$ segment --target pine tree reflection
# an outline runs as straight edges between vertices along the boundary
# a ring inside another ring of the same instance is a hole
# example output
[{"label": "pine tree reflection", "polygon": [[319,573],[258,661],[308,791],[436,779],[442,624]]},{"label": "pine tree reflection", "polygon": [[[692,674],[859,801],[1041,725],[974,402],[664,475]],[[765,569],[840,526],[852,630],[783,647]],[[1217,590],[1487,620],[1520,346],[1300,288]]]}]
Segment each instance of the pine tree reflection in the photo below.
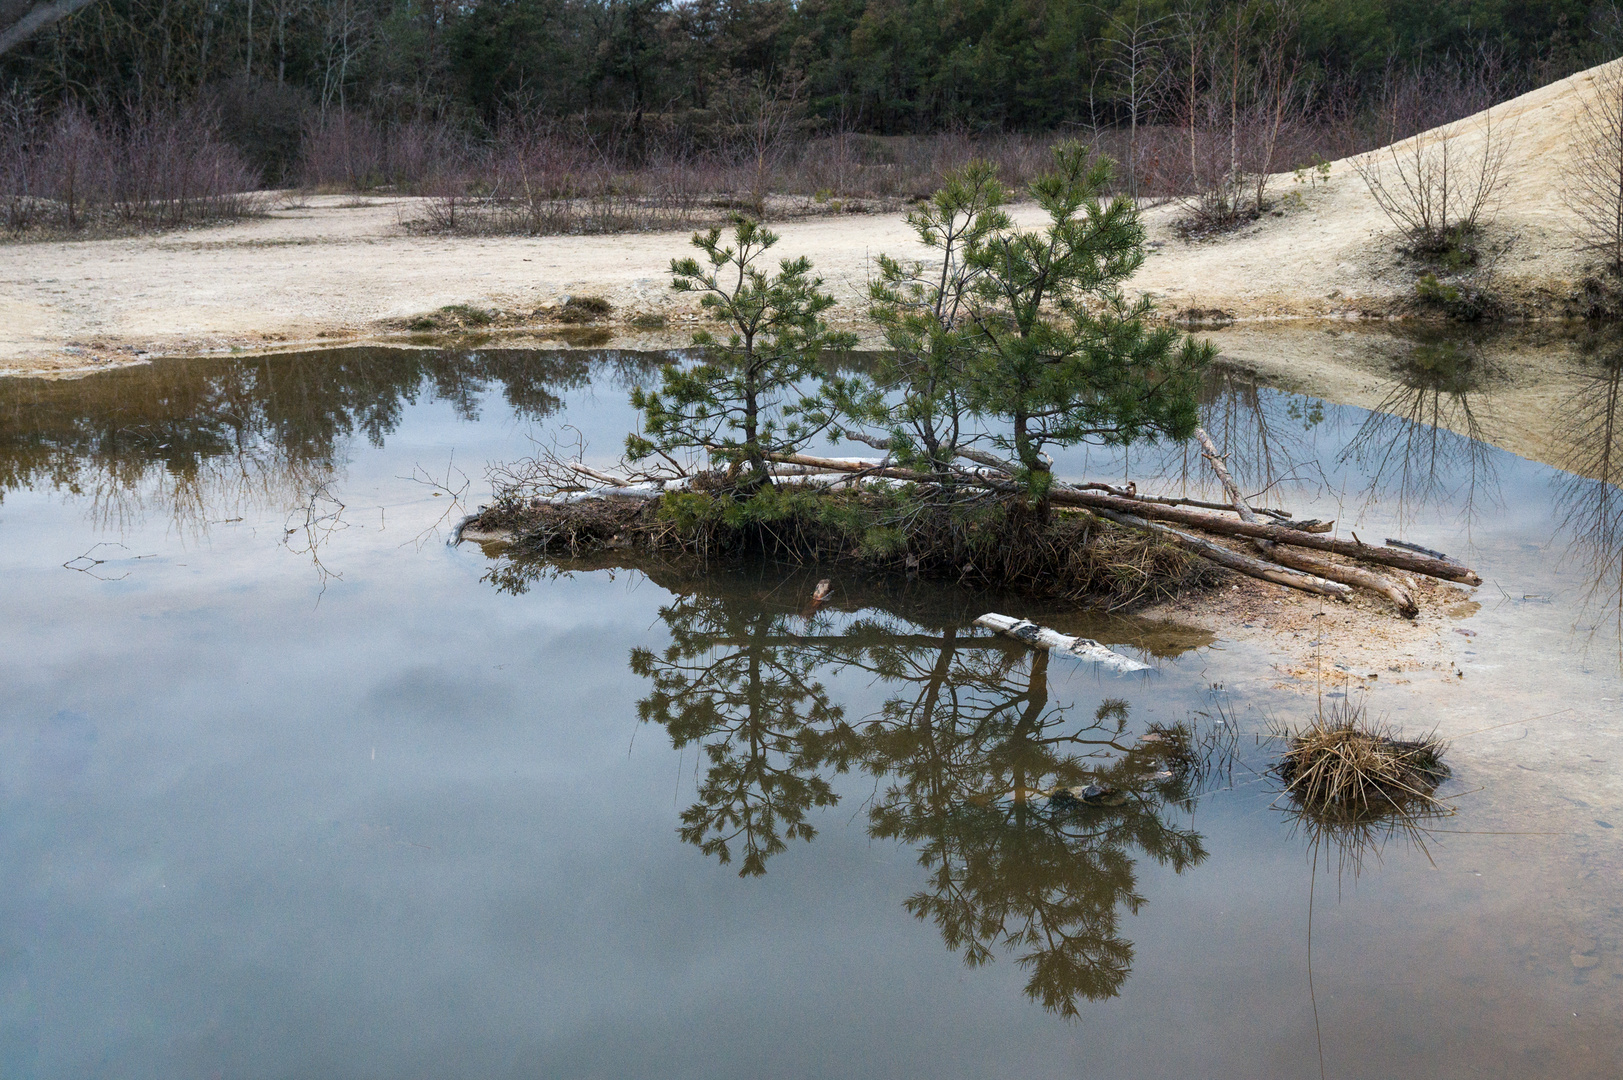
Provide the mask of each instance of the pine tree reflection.
[{"label": "pine tree reflection", "polygon": [[[870,835],[914,845],[927,875],[925,886],[905,902],[909,912],[935,923],[945,942],[975,966],[1005,950],[1027,973],[1026,994],[1058,1014],[1075,1016],[1079,1002],[1115,996],[1131,969],[1133,946],[1120,934],[1120,913],[1140,909],[1135,862],[1145,855],[1180,872],[1206,856],[1198,833],[1167,820],[1171,809],[1189,810],[1190,777],[1129,736],[1129,703],[1107,698],[1087,712],[1052,700],[1048,656],[974,631],[959,623],[928,626],[883,609],[858,618],[824,616],[807,623],[768,596],[685,595],[661,610],[672,643],[662,652],[635,650],[631,668],[653,684],[638,708],[642,719],[664,725],[676,747],[696,746],[706,762],[695,803],[682,814],[681,836],[726,863],[741,848],[743,874],[760,874],[789,839],[814,837],[807,813],[838,802],[831,777],[849,770],[870,774],[881,787],[868,809]],[[888,695],[874,715],[852,723],[823,680],[850,669],[878,679]],[[1089,784],[1110,793],[1081,797]]]},{"label": "pine tree reflection", "polygon": [[1492,446],[1483,441],[1478,399],[1493,373],[1489,363],[1474,343],[1444,340],[1417,343],[1393,367],[1394,380],[1338,458],[1355,463],[1366,475],[1366,502],[1390,501],[1397,523],[1403,526],[1420,508],[1457,503],[1467,526],[1473,526],[1479,511],[1499,504],[1499,479]]},{"label": "pine tree reflection", "polygon": [[842,712],[816,677],[820,656],[799,646],[787,625],[794,616],[713,596],[686,595],[660,611],[673,640],[663,653],[634,649],[629,663],[633,672],[652,681],[653,691],[638,703],[639,719],[663,725],[676,748],[696,746],[708,762],[695,804],[682,813],[681,836],[726,864],[731,861],[734,844],[742,848],[741,876],[763,874],[767,858],[784,850],[788,839],[812,840],[816,831],[805,819],[812,807],[833,806],[837,799],[819,768],[846,731]]}]

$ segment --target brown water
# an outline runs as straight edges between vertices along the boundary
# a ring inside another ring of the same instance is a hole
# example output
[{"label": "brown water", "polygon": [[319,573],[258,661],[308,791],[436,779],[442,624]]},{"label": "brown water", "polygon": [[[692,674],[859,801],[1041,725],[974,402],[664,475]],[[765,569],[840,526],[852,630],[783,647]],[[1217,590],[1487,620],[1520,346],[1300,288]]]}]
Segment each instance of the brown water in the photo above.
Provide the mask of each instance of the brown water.
[{"label": "brown water", "polygon": [[[1266,642],[923,585],[837,579],[830,606],[804,607],[817,572],[768,567],[697,577],[630,565],[560,573],[443,542],[461,506],[482,496],[482,468],[571,423],[606,457],[632,419],[624,391],[661,359],[605,353],[363,351],[150,365],[73,381],[0,384],[0,1076],[1236,1076],[1616,1076],[1623,1066],[1623,903],[1618,902],[1617,645],[1615,491],[1440,430],[1422,414],[1370,413],[1215,377],[1205,416],[1249,484],[1268,475],[1290,506],[1467,556],[1487,577],[1452,674],[1369,690],[1371,709],[1454,737],[1451,817],[1357,850],[1314,839],[1279,807],[1264,730],[1311,705],[1280,686]],[[1152,673],[1112,678],[1078,662],[1028,654],[972,629],[975,614],[1014,610],[1151,660]],[[1181,451],[1063,458],[1061,472],[1193,483]],[[1202,749],[1198,767],[1171,769],[1136,741],[1151,725],[1184,727]],[[1106,782],[1125,796],[1098,807],[1022,797],[1026,789]],[[1398,372],[1449,409],[1470,404],[1479,387]]]}]

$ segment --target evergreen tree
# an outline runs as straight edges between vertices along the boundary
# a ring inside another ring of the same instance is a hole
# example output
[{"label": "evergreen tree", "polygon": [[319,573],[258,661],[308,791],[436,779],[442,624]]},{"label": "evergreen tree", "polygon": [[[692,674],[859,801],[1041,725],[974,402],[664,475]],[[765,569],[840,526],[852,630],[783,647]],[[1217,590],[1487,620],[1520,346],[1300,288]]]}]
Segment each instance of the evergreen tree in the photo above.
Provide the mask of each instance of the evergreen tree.
[{"label": "evergreen tree", "polygon": [[724,245],[720,228],[694,236],[691,242],[705,254],[705,264],[691,257],[672,261],[673,287],[677,292],[697,292],[704,311],[730,328],[725,342],[705,330],[694,335],[694,344],[704,350],[704,361],[693,367],[667,366],[659,391],[634,390],[631,403],[643,413],[643,434],[628,437],[627,451],[634,458],[704,449],[735,476],[747,465],[746,487],[769,482],[767,455],[796,452],[828,427],[829,420],[818,385],[825,374],[817,361],[824,349],[851,347],[855,337],[831,330],[821,316],[834,303],[806,258],[782,260],[775,275],[756,264],[780,238],[750,218],[736,219],[731,246]]},{"label": "evergreen tree", "polygon": [[878,386],[859,400],[843,403],[846,414],[881,426],[900,464],[944,472],[972,432],[965,428],[970,419],[968,374],[976,352],[976,330],[969,321],[974,287],[983,269],[968,261],[968,256],[1011,223],[1001,208],[1008,198],[991,163],[978,161],[946,177],[943,187],[925,204],[908,215],[908,223],[924,246],[939,254],[939,264],[905,263],[882,254],[878,258],[879,275],[870,287],[870,315],[882,329],[888,349],[876,375]]},{"label": "evergreen tree", "polygon": [[1154,307],[1147,297],[1129,302],[1120,287],[1143,263],[1144,232],[1135,204],[1122,197],[1103,202],[1111,177],[1111,165],[1074,141],[1055,147],[1053,168],[1034,180],[1029,191],[1049,222],[1037,230],[999,229],[973,246],[965,262],[976,275],[970,317],[974,355],[968,370],[967,392],[974,410],[1001,425],[992,432],[992,442],[1013,455],[1033,500],[1045,515],[1051,474],[1045,447],[1091,442],[1122,445],[1157,436],[1186,439],[1197,423],[1196,395],[1200,371],[1214,353],[1210,344],[1198,344],[1170,327],[1145,325]]}]

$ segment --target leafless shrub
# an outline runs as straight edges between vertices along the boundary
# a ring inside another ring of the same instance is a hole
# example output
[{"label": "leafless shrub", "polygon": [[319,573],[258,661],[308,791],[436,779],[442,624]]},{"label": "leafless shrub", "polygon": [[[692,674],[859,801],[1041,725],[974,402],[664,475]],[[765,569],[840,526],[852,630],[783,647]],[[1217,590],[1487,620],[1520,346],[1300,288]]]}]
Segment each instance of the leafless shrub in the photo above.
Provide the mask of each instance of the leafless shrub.
[{"label": "leafless shrub", "polygon": [[0,113],[0,200],[7,229],[14,234],[76,232],[86,228],[119,230],[172,228],[195,222],[236,218],[258,211],[263,200],[256,193],[259,177],[240,153],[219,139],[214,115],[206,109],[132,109],[122,118],[95,117],[78,104],[63,105],[47,123],[29,108],[13,103]]},{"label": "leafless shrub", "polygon": [[1306,157],[1302,146],[1314,89],[1304,74],[1304,59],[1296,40],[1299,13],[1287,0],[1235,8],[1213,26],[1203,16],[1188,12],[1180,18],[1185,50],[1179,67],[1180,121],[1184,136],[1182,177],[1168,184],[1185,208],[1182,229],[1193,236],[1219,232],[1255,218],[1266,208],[1267,188],[1273,176]]},{"label": "leafless shrub", "polygon": [[1566,202],[1577,220],[1575,230],[1580,247],[1601,256],[1610,272],[1623,275],[1623,63],[1614,63],[1596,70],[1593,94],[1585,103],[1572,132],[1573,165],[1567,175]]},{"label": "leafless shrub", "polygon": [[386,143],[384,131],[379,124],[363,112],[344,110],[334,110],[312,117],[307,124],[301,148],[301,180],[306,187],[332,190],[363,191],[385,183]]},{"label": "leafless shrub", "polygon": [[[1381,117],[1392,140],[1386,147],[1352,162],[1384,213],[1398,229],[1413,254],[1470,259],[1474,237],[1491,222],[1503,184],[1502,176],[1512,137],[1490,110],[1497,84],[1489,61],[1472,67],[1463,65],[1412,69],[1389,76]],[[1429,125],[1431,118],[1471,115],[1473,105],[1480,105],[1480,116],[1473,121]],[[1396,137],[1396,131],[1415,127],[1419,132],[1407,138]]]}]

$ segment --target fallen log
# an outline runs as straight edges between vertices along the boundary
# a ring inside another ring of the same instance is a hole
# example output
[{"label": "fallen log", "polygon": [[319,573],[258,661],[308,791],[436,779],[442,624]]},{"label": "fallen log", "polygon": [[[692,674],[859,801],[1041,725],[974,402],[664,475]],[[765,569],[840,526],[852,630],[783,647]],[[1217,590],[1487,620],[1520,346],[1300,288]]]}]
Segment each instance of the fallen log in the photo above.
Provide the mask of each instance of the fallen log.
[{"label": "fallen log", "polygon": [[1219,535],[1267,539],[1290,545],[1335,553],[1430,576],[1471,585],[1481,585],[1481,578],[1468,567],[1420,555],[1302,531],[1283,525],[1236,521],[1200,511],[1138,503],[1130,499],[1089,492],[1072,492],[1062,488],[1053,488],[1049,495],[1056,504],[1110,510],[1188,526]]},{"label": "fallen log", "polygon": [[1104,667],[1123,673],[1151,670],[1150,666],[1115,652],[1092,639],[1069,636],[1031,622],[995,613],[986,613],[975,620],[976,624],[1035,647],[1068,654],[1097,663]]},{"label": "fallen log", "polygon": [[[1126,497],[1056,485],[1050,489],[1049,496],[1056,505],[1105,510],[1188,526],[1219,535],[1267,539],[1286,544],[1329,552],[1474,586],[1483,581],[1471,568],[1452,562],[1386,547],[1374,547],[1360,542],[1306,532],[1287,525],[1237,521],[1204,511],[1160,505]],[[808,455],[776,455],[774,460],[819,466],[834,471],[870,471],[874,475],[925,483],[940,483],[940,476],[893,466],[866,469]],[[1008,478],[1000,478],[981,473],[963,473],[956,476],[959,481],[1010,494],[1021,494],[1025,490]]]},{"label": "fallen log", "polygon": [[1309,554],[1279,544],[1270,553],[1270,558],[1282,565],[1378,593],[1390,600],[1402,617],[1412,619],[1418,615],[1418,606],[1411,593],[1401,585],[1380,574],[1357,567],[1336,564]]},{"label": "fallen log", "polygon": [[1132,514],[1095,506],[1091,511],[1120,524],[1151,532],[1190,552],[1217,564],[1249,576],[1304,591],[1343,600],[1351,595],[1351,588],[1343,584],[1293,570],[1237,552],[1208,540]]},{"label": "fallen log", "polygon": [[[1370,590],[1388,598],[1403,617],[1412,619],[1418,615],[1418,606],[1408,591],[1381,575],[1359,568],[1338,566],[1324,559],[1288,550],[1276,541],[1258,538],[1252,541],[1273,562],[1333,581]],[[1196,426],[1195,434],[1203,449],[1203,454],[1243,522],[1256,524],[1257,519],[1226,466],[1226,462],[1203,427]]]},{"label": "fallen log", "polygon": [[547,505],[558,506],[596,499],[629,499],[648,500],[659,499],[667,488],[649,483],[639,484],[606,485],[577,491],[565,491],[549,497],[538,497],[533,500],[534,505]]}]

